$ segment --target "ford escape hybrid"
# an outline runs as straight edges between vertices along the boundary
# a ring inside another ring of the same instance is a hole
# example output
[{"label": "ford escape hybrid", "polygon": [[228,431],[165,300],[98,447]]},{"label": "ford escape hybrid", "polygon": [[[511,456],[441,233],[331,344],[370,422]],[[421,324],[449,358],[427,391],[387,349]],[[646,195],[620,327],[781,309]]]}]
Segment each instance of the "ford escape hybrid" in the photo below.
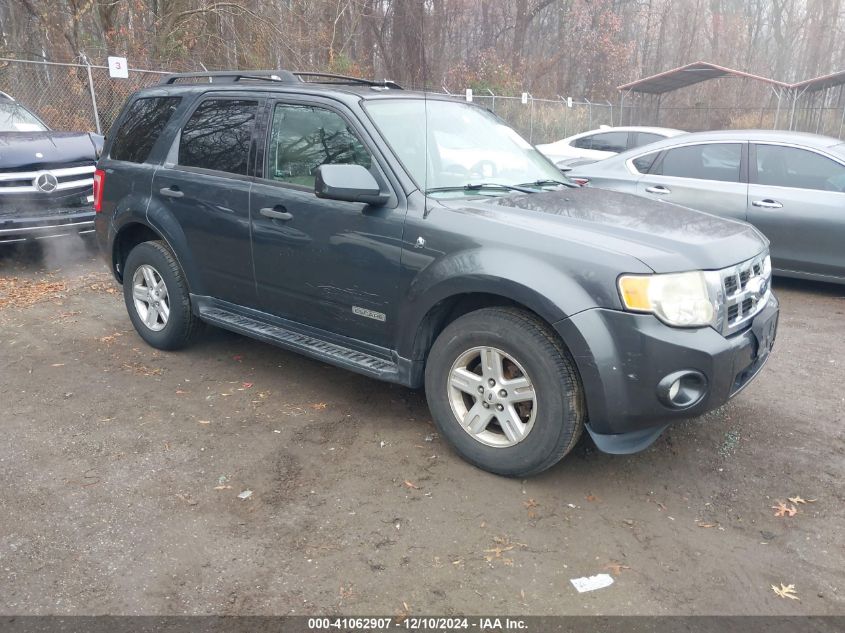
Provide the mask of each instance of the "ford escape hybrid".
[{"label": "ford escape hybrid", "polygon": [[425,389],[433,420],[458,453],[477,466],[502,475],[527,476],[551,467],[572,448],[585,428],[602,451],[627,454],[648,447],[669,423],[707,413],[741,391],[765,364],[777,333],[778,304],[770,289],[771,268],[767,240],[751,225],[624,194],[574,186],[527,142],[494,115],[474,105],[353,78],[282,71],[235,71],[197,75],[174,75],[131,96],[107,141],[94,178],[97,240],[123,290],[128,313],[141,338],[158,349],[176,349],[189,343],[205,323],[225,328],[385,381]]}]

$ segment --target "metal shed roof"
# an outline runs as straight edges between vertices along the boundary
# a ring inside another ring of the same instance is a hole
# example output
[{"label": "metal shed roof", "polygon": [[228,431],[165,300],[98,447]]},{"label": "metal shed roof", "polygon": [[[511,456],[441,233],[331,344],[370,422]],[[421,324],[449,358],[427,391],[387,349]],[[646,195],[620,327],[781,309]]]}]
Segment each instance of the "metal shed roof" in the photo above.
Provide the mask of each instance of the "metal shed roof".
[{"label": "metal shed roof", "polygon": [[791,85],[791,88],[797,90],[804,92],[813,92],[830,88],[845,84],[845,70],[840,71],[799,82]]},{"label": "metal shed roof", "polygon": [[763,82],[776,87],[789,88],[790,84],[737,70],[712,64],[708,62],[699,61],[618,86],[618,90],[654,94],[662,94],[712,79],[727,77],[747,78]]}]

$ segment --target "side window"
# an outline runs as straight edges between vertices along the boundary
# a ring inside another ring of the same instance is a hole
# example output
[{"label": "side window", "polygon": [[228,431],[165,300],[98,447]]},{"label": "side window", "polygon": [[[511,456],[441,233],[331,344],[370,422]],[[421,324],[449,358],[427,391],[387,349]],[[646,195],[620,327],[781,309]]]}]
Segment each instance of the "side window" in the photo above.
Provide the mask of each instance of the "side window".
[{"label": "side window", "polygon": [[659,141],[664,139],[664,137],[658,134],[651,133],[645,132],[638,132],[635,139],[634,143],[631,147],[638,147],[642,146]]},{"label": "side window", "polygon": [[742,147],[741,143],[716,143],[693,145],[674,148],[668,150],[661,162],[661,168],[653,172],[668,176],[729,182],[739,182]]},{"label": "side window", "polygon": [[247,174],[250,141],[257,110],[257,101],[234,99],[211,98],[202,102],[183,127],[179,144],[178,165],[195,167],[243,175]]},{"label": "side window", "polygon": [[142,163],[146,161],[153,146],[181,101],[181,97],[153,97],[137,99],[130,107],[122,123],[115,133],[114,138],[110,151],[110,159],[138,163]]},{"label": "side window", "polygon": [[595,135],[589,135],[576,139],[571,142],[571,146],[576,148],[583,149],[592,149],[592,142]]},{"label": "side window", "polygon": [[835,161],[811,151],[789,147],[766,145],[756,145],[757,182],[763,185],[778,186],[840,192],[845,192],[845,167]]},{"label": "side window", "polygon": [[651,168],[661,151],[657,151],[639,157],[633,160],[632,163],[637,171],[642,174],[647,174]]},{"label": "side window", "polygon": [[372,160],[370,154],[343,118],[336,113],[320,107],[284,104],[277,104],[274,110],[269,140],[265,178],[310,188],[314,188],[316,168],[324,164],[355,164],[370,168]]},{"label": "side window", "polygon": [[621,153],[627,149],[628,137],[628,132],[607,132],[594,135],[592,141],[592,145],[591,149],[596,150],[610,152]]}]

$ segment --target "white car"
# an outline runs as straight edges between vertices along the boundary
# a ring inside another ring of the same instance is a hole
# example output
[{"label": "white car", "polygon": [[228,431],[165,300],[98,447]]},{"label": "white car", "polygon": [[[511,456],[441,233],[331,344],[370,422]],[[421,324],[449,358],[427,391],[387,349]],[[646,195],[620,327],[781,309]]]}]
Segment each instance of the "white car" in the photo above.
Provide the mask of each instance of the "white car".
[{"label": "white car", "polygon": [[536,145],[536,149],[557,165],[560,161],[576,158],[599,160],[605,159],[627,150],[686,133],[681,130],[668,128],[635,126],[619,127],[602,126],[598,129],[574,135],[552,143]]}]

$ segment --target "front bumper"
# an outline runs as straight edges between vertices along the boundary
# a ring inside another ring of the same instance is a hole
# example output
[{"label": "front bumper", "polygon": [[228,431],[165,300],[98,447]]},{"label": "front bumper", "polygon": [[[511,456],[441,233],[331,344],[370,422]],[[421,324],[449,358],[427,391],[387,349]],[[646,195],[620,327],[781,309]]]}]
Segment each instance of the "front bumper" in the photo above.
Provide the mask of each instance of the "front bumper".
[{"label": "front bumper", "polygon": [[65,235],[90,233],[94,231],[94,223],[95,213],[91,207],[76,208],[70,207],[57,209],[44,209],[30,216],[18,217],[0,217],[0,244],[50,238]]},{"label": "front bumper", "polygon": [[[555,328],[569,347],[580,373],[587,403],[588,429],[599,448],[607,452],[628,453],[644,449],[673,421],[699,416],[720,406],[743,389],[756,376],[767,360],[776,334],[779,306],[775,295],[770,295],[765,306],[751,321],[746,329],[727,337],[711,328],[684,329],[669,327],[653,316],[603,309],[587,310],[555,324]],[[660,395],[658,386],[665,377],[678,371],[691,371],[704,376],[705,391],[701,399],[686,407],[668,406]]]}]

